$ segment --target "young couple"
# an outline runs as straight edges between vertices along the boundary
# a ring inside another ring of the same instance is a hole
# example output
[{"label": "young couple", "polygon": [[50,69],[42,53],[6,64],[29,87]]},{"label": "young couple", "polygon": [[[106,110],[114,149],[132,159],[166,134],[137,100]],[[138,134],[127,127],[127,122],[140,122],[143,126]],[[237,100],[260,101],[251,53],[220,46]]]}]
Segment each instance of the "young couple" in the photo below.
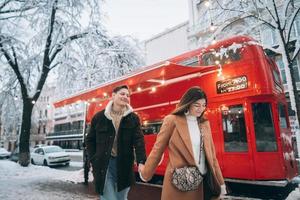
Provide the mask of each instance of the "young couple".
[{"label": "young couple", "polygon": [[181,191],[174,186],[171,181],[175,168],[180,168],[186,166],[196,166],[202,175],[211,173],[218,186],[221,186],[221,194],[225,194],[226,191],[223,177],[217,160],[209,122],[205,119],[204,114],[207,103],[207,99],[205,93],[198,87],[193,87],[186,91],[176,108],[170,115],[166,116],[151,152],[146,160],[144,138],[141,128],[139,117],[134,113],[132,108],[129,104],[130,93],[129,89],[125,84],[114,89],[112,95],[112,99],[108,104],[105,109],[99,112],[92,118],[90,130],[86,139],[86,143],[90,162],[92,163],[95,187],[96,191],[100,194],[100,200],[126,200],[131,186],[135,183],[135,178],[133,169],[134,159],[136,159],[141,179],[147,181],[151,179],[159,163],[166,148],[168,148],[169,155],[169,159],[164,178],[161,200],[175,200],[178,199],[191,200],[212,199],[205,187],[203,180],[197,188],[191,191]]}]

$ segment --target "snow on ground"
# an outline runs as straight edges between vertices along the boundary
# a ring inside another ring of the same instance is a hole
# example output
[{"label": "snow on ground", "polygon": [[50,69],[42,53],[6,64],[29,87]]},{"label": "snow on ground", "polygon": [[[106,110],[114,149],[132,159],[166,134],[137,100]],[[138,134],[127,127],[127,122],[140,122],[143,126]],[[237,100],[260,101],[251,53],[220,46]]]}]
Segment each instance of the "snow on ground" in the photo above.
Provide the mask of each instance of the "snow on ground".
[{"label": "snow on ground", "polygon": [[72,150],[66,150],[67,153],[71,156],[83,156],[83,151],[82,150],[78,151],[73,151],[75,150],[71,151]]},{"label": "snow on ground", "polygon": [[83,166],[83,162],[71,161],[70,164],[70,166],[75,167],[82,168]]},{"label": "snow on ground", "polygon": [[[27,167],[22,167],[17,163],[7,160],[0,160],[0,200],[67,200],[98,199],[97,195],[94,192],[94,190],[82,184],[83,180],[83,168],[76,171],[69,171],[41,166],[31,165]],[[286,200],[300,200],[300,189],[299,187],[290,193]],[[75,165],[82,166],[82,162],[71,162],[70,167]],[[89,178],[90,183],[93,179],[91,172]],[[297,177],[294,181],[298,178],[300,181],[300,177]]]},{"label": "snow on ground", "polygon": [[[42,166],[30,165],[27,167],[22,167],[18,164],[14,162],[7,160],[0,160],[0,200],[16,200],[20,199],[25,200],[44,200],[77,199],[95,199],[95,194],[90,195],[85,187],[81,184],[84,180],[83,175],[83,169],[75,171],[68,171],[60,170]],[[89,181],[92,181],[92,176],[90,173],[90,177]],[[71,165],[74,163],[72,161]]]},{"label": "snow on ground", "polygon": [[289,194],[289,196],[285,199],[288,200],[300,200],[300,188],[299,187],[297,188]]},{"label": "snow on ground", "polygon": [[[59,170],[47,167],[34,165],[29,165],[29,167],[22,167],[18,164],[14,162],[8,161],[1,161],[0,164],[0,174],[1,180],[10,179],[12,176],[16,179],[27,177],[31,177],[29,178],[34,179],[46,178],[64,181],[75,183],[81,183],[84,181],[83,178],[83,169],[81,169],[77,171],[69,171]],[[70,166],[82,166],[82,162],[71,162]]]}]

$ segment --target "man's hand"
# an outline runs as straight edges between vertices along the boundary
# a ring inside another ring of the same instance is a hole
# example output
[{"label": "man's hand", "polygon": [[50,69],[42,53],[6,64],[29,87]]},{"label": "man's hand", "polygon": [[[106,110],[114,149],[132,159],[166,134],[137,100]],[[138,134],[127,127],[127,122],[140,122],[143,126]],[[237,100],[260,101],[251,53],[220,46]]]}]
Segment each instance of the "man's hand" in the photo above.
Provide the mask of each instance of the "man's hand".
[{"label": "man's hand", "polygon": [[138,170],[140,178],[143,182],[147,182],[142,176],[142,175],[144,171],[145,165],[143,164],[139,164],[138,166]]},{"label": "man's hand", "polygon": [[145,168],[144,164],[141,164],[141,162],[138,166],[138,172],[142,173],[144,170],[144,166]]}]

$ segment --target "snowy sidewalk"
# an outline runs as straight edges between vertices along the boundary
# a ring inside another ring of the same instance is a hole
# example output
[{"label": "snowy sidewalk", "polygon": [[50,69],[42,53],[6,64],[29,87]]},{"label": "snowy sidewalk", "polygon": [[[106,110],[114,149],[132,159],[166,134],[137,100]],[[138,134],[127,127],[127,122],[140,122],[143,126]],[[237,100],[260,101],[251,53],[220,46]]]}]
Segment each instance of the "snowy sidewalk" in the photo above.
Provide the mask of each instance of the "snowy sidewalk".
[{"label": "snowy sidewalk", "polygon": [[0,200],[60,200],[64,199],[65,200],[98,199],[91,185],[88,187],[82,184],[83,180],[83,170],[73,171],[67,171],[59,170],[47,167],[31,165],[28,167],[22,167],[18,164],[11,161],[5,160],[0,160]]},{"label": "snowy sidewalk", "polygon": [[[88,186],[83,185],[83,169],[75,171],[65,171],[41,166],[31,165],[27,167],[22,167],[18,164],[7,160],[0,160],[0,200],[81,200],[86,199],[95,200],[99,199],[97,194],[95,194],[94,189],[91,182]],[[142,199],[140,198],[144,193],[147,194],[156,188],[152,187],[148,188],[142,188],[145,186],[142,185],[132,188],[130,195],[129,194],[130,199]],[[291,192],[287,200],[300,200],[300,191],[298,187],[295,190]],[[226,199],[246,199],[244,198],[231,198],[229,195]],[[160,191],[154,191],[157,197],[160,193]],[[158,197],[155,198],[147,197],[152,200],[159,199]],[[92,175],[90,175],[90,181],[92,181]]]}]

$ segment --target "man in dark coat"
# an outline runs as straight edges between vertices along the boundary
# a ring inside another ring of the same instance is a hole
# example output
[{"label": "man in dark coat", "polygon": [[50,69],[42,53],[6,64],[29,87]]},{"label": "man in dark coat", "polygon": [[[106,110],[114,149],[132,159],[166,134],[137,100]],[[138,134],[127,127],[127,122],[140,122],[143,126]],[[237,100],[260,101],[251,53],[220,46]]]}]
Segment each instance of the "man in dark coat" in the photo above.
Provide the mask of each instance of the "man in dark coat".
[{"label": "man in dark coat", "polygon": [[92,165],[96,192],[100,193],[100,200],[122,200],[126,199],[131,185],[135,183],[135,178],[133,168],[134,159],[136,158],[137,163],[144,163],[146,159],[144,140],[143,134],[141,130],[139,117],[134,113],[132,108],[129,104],[129,90],[126,84],[113,89],[112,100],[107,105],[105,109],[95,114],[91,122],[91,127],[86,139],[86,143],[89,157]]}]

